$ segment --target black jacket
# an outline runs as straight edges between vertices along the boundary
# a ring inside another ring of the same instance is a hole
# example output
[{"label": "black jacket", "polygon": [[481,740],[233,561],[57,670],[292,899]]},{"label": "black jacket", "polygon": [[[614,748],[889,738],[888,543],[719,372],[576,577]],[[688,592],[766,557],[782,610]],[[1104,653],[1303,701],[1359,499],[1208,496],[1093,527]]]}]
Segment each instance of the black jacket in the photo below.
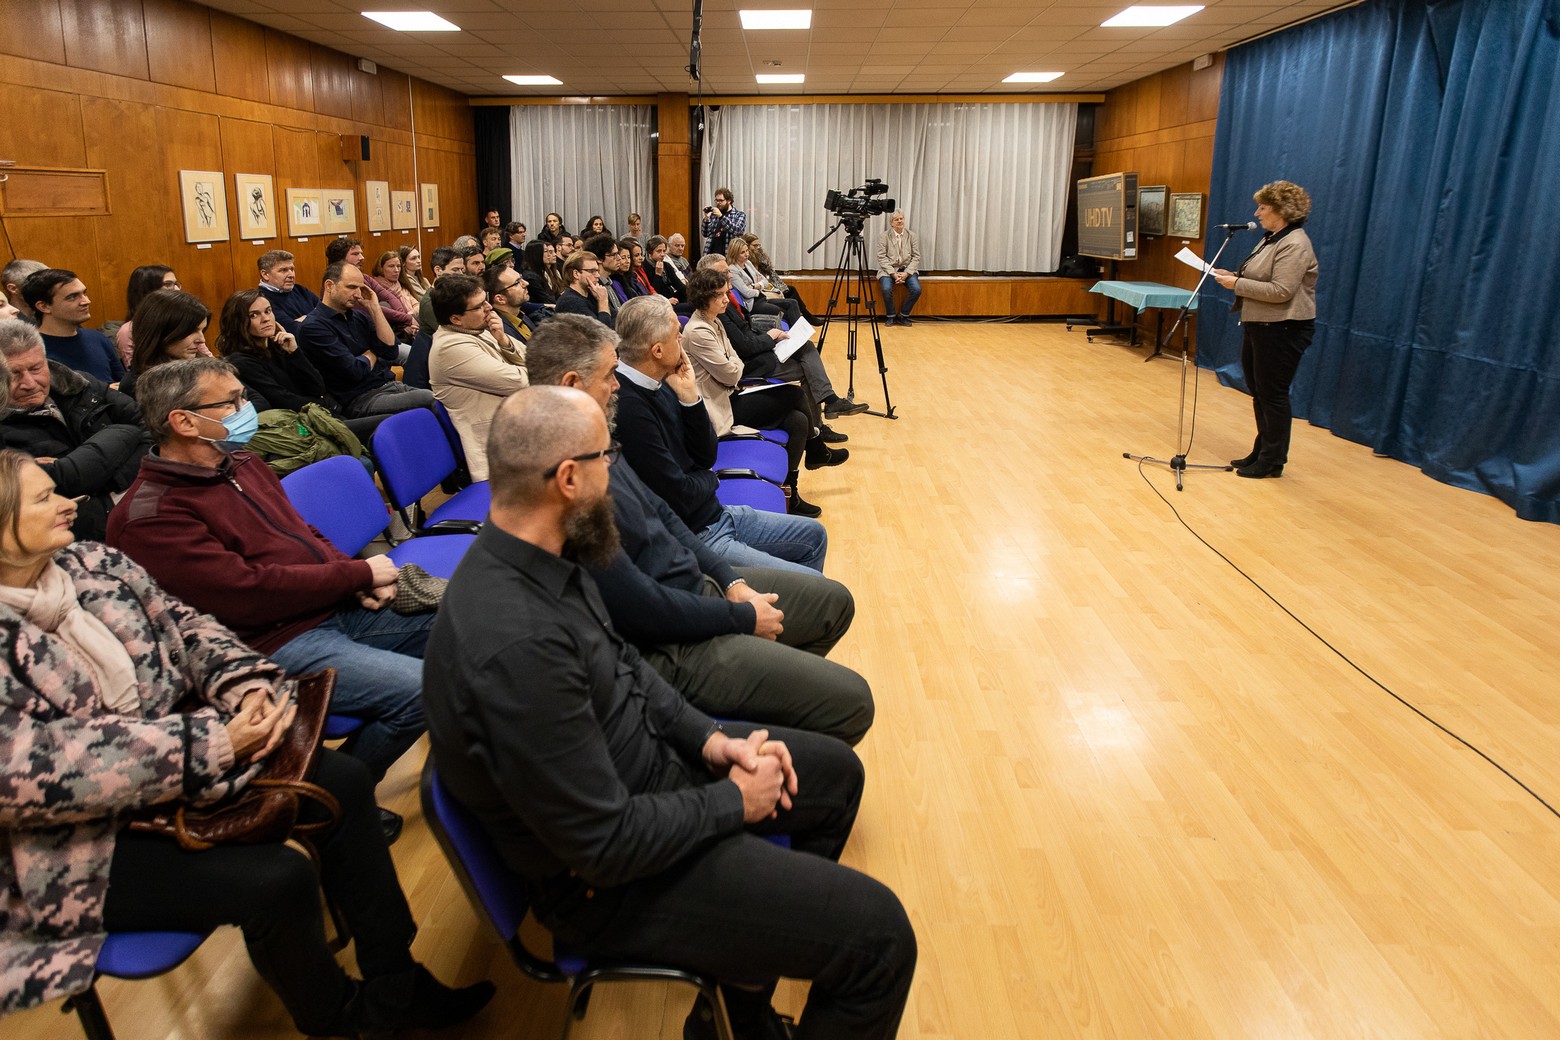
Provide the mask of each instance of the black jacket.
[{"label": "black jacket", "polygon": [[142,458],[152,443],[142,423],[141,411],[134,400],[107,387],[103,382],[50,360],[51,399],[63,415],[63,422],[46,413],[7,409],[0,418],[0,443],[33,456],[55,459],[43,467],[55,481],[59,493],[68,497],[88,496],[79,509],[72,531],[78,539],[103,540],[108,513],[114,504],[110,493],[125,491],[135,479]]},{"label": "black jacket", "polygon": [[317,403],[338,417],[342,415],[341,407],[327,391],[322,377],[309,359],[299,349],[289,353],[274,348],[268,355],[236,350],[224,358],[235,366],[239,376],[257,410],[277,408],[300,412],[307,403]]},{"label": "black jacket", "polygon": [[767,334],[756,331],[734,305],[729,307],[719,316],[732,345],[744,362],[744,378],[760,378],[770,376],[779,367],[779,360],[774,351],[774,342]]}]

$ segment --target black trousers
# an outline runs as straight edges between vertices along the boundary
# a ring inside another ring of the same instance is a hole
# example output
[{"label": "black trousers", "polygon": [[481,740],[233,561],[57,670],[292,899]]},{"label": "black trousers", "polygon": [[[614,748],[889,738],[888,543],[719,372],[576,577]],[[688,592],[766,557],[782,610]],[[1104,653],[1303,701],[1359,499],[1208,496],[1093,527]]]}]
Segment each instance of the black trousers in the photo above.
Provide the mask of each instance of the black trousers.
[{"label": "black trousers", "polygon": [[1291,435],[1292,415],[1290,388],[1303,355],[1314,337],[1314,319],[1266,323],[1245,323],[1242,353],[1243,372],[1252,395],[1257,432],[1253,450],[1259,462],[1269,465],[1284,465],[1287,461]]},{"label": "black trousers", "polygon": [[[350,981],[327,946],[319,902],[321,885],[342,912],[352,932],[359,966],[366,979],[408,971],[414,966],[409,948],[416,929],[380,827],[369,772],[360,762],[342,753],[323,749],[314,780],[337,797],[343,814],[335,830],[315,842],[322,860],[319,876],[304,854],[283,845],[223,846],[200,852],[184,852],[170,839],[124,831],[117,838],[105,908],[105,925],[109,931],[167,930],[201,932],[226,924],[239,925],[256,970],[281,999],[301,1033],[323,1033],[329,1029],[351,994]],[[304,819],[320,818],[320,809],[304,812]]]},{"label": "black trousers", "polygon": [[813,425],[808,408],[807,396],[800,386],[778,386],[771,389],[744,395],[735,393],[731,399],[733,418],[737,424],[762,430],[769,429],[784,429],[788,435],[786,447],[788,459],[787,470],[792,475],[800,469],[806,442],[810,439]]},{"label": "black trousers", "polygon": [[[874,1040],[895,1037],[912,980],[917,951],[914,933],[899,899],[882,883],[836,863],[855,820],[864,782],[861,764],[848,747],[831,737],[770,726],[771,738],[783,740],[792,752],[801,788],[791,811],[693,851],[672,869],[613,889],[597,890],[567,875],[536,887],[538,916],[567,947],[595,955],[670,964],[727,982],[761,986],[766,996],[780,977],[812,980],[795,1040]],[[686,777],[670,786],[714,782],[698,764],[689,764]],[[782,849],[761,837],[775,832],[791,835],[792,849]],[[753,727],[727,722],[727,732],[742,737]]]}]

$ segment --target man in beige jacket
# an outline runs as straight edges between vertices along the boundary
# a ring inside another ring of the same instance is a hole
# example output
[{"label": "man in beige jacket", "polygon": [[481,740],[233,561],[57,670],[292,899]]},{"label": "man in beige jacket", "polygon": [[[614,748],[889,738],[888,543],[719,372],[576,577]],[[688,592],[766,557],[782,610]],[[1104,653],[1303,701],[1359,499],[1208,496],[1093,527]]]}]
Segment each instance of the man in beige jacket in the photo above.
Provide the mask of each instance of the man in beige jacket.
[{"label": "man in beige jacket", "polygon": [[436,398],[447,408],[464,447],[468,470],[474,480],[487,480],[488,469],[486,453],[488,430],[493,416],[508,396],[528,385],[522,344],[509,337],[498,313],[494,310],[480,280],[470,275],[451,275],[439,279],[428,293],[438,326],[434,334],[429,359],[430,386]]}]

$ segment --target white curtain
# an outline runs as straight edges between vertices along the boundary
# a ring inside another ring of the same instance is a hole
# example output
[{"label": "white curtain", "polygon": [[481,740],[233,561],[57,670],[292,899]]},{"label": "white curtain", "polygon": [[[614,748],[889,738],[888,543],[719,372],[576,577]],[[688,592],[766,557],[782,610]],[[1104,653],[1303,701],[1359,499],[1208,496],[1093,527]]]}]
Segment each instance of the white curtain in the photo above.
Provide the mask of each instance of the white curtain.
[{"label": "white curtain", "polygon": [[650,105],[529,106],[519,104],[511,108],[512,217],[528,226],[528,239],[534,239],[548,212],[558,212],[569,231],[578,233],[591,215],[602,215],[608,228],[621,237],[626,231],[628,213],[639,212],[648,235],[657,227],[655,165],[655,107]]},{"label": "white curtain", "polygon": [[[829,269],[839,263],[843,230],[809,257],[804,251],[834,223],[822,206],[827,189],[852,190],[871,176],[883,179],[919,239],[923,269],[1050,272],[1057,268],[1070,182],[1077,112],[1075,103],[934,104],[725,106],[708,112],[701,168],[701,206],[710,204],[715,188],[728,186],[777,266],[782,270]],[[875,267],[876,238],[887,226],[887,215],[869,220],[864,235],[869,266]]]}]

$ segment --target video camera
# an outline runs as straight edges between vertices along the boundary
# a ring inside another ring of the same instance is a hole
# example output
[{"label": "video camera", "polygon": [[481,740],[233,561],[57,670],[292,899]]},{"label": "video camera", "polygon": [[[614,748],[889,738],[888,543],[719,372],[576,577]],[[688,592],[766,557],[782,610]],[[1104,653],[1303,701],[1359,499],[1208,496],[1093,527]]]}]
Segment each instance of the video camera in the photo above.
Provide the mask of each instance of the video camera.
[{"label": "video camera", "polygon": [[863,185],[844,192],[832,189],[827,190],[824,201],[824,208],[844,219],[863,220],[870,216],[892,213],[896,208],[895,200],[890,198],[875,198],[886,194],[890,190],[885,182],[878,178],[869,178]]}]

